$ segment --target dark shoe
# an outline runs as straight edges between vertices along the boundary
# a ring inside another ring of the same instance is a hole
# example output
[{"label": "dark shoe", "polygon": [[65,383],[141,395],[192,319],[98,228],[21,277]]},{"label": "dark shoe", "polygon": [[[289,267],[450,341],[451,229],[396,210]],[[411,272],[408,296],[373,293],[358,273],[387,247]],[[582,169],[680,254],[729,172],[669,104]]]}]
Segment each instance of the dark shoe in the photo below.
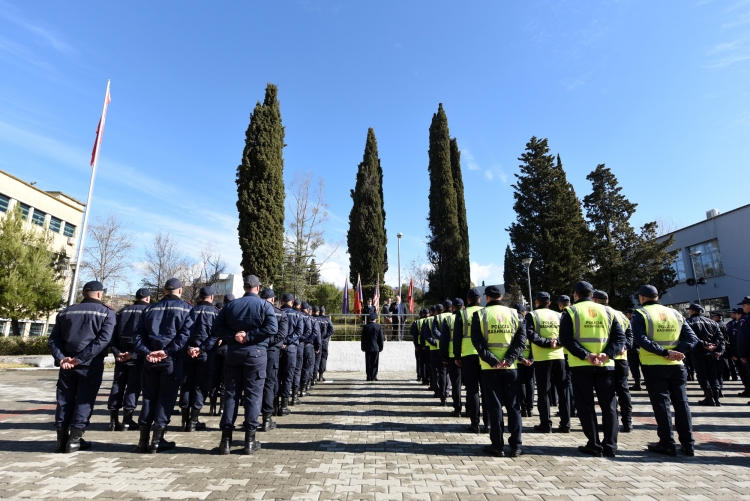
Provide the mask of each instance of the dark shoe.
[{"label": "dark shoe", "polygon": [[301,388],[299,389],[298,396],[300,397],[304,397],[309,395],[309,394],[306,389],[307,383],[303,383]]},{"label": "dark shoe", "polygon": [[70,434],[67,441],[64,452],[67,453],[72,453],[76,452],[80,450],[86,450],[91,448],[91,442],[86,441],[82,438],[85,430],[77,428],[70,428]]},{"label": "dark shoe", "polygon": [[541,425],[534,425],[533,428],[534,432],[541,433],[552,433],[552,429],[551,426],[547,426],[543,425],[539,424]]},{"label": "dark shoe", "polygon": [[674,446],[667,446],[660,443],[656,443],[654,444],[648,444],[647,449],[648,451],[656,453],[663,454],[667,455],[671,457],[676,457],[676,450]]},{"label": "dark shoe", "polygon": [[694,448],[692,447],[686,447],[683,445],[681,445],[681,449],[682,451],[686,456],[693,457],[695,456]]},{"label": "dark shoe", "polygon": [[571,431],[570,427],[559,426],[556,428],[556,432],[559,433],[569,434]]},{"label": "dark shoe", "polygon": [[527,417],[533,417],[534,414],[532,409],[527,409]]},{"label": "dark shoe", "polygon": [[263,417],[263,421],[261,426],[258,430],[264,432],[269,432],[275,428],[275,424],[272,419],[272,415],[270,414],[264,414]]},{"label": "dark shoe", "polygon": [[123,420],[121,426],[120,431],[132,431],[138,429],[138,425],[133,418],[134,410],[123,410]]},{"label": "dark shoe", "polygon": [[108,431],[119,431],[121,424],[119,420],[119,409],[110,410],[110,420],[109,424]]},{"label": "dark shoe", "polygon": [[447,405],[447,403],[445,399],[441,399],[440,406],[442,407],[446,407]]},{"label": "dark shoe", "polygon": [[704,390],[704,399],[698,402],[698,405],[707,406],[714,406],[716,405],[713,397],[713,392],[710,390]]},{"label": "dark shoe", "polygon": [[293,397],[293,405],[299,405],[301,402],[300,398],[296,395],[294,396]]},{"label": "dark shoe", "polygon": [[477,425],[471,424],[473,425],[468,426],[466,430],[471,433],[479,434],[480,432],[479,426]]},{"label": "dark shoe", "polygon": [[54,451],[56,453],[62,453],[65,451],[69,436],[70,433],[68,427],[62,427],[60,428],[56,428],[57,435],[57,439]]},{"label": "dark shoe", "polygon": [[493,446],[489,445],[482,447],[483,452],[490,455],[497,457],[505,457],[504,451],[495,449]]},{"label": "dark shoe", "polygon": [[714,403],[714,406],[719,407],[721,406],[721,402],[720,402],[719,398],[723,396],[721,390],[713,390],[712,393],[712,399]]},{"label": "dark shoe", "polygon": [[324,381],[322,374],[319,374],[318,377],[318,382]]},{"label": "dark shoe", "polygon": [[166,430],[165,427],[154,426],[152,438],[149,450],[149,453],[154,454],[159,451],[163,451],[171,449],[176,446],[175,442],[169,442],[164,439],[164,435]]},{"label": "dark shoe", "polygon": [[631,391],[642,391],[642,388],[640,384],[633,384],[635,385],[631,385],[630,388]]},{"label": "dark shoe", "polygon": [[181,408],[181,427],[180,431],[185,432],[190,432],[190,408]]},{"label": "dark shoe", "polygon": [[216,410],[216,397],[210,397],[210,403],[209,416],[215,416],[217,415]]},{"label": "dark shoe", "polygon": [[296,405],[297,388],[296,387],[292,387],[292,391],[291,396],[290,405],[294,406],[295,405]]},{"label": "dark shoe", "polygon": [[377,377],[373,377],[373,381],[379,381],[379,379]]},{"label": "dark shoe", "polygon": [[277,396],[275,396],[273,400],[273,408],[272,415],[277,416],[279,415],[280,401],[281,397]]},{"label": "dark shoe", "polygon": [[490,426],[488,425],[484,425],[482,431],[483,434],[489,434],[490,432]]},{"label": "dark shoe", "polygon": [[451,412],[451,416],[454,417],[459,417],[461,416],[461,412],[460,409],[455,409]]},{"label": "dark shoe", "polygon": [[232,438],[232,430],[222,430],[222,435],[220,444],[218,450],[218,455],[229,455],[231,446]]},{"label": "dark shoe", "polygon": [[277,414],[279,416],[286,416],[290,414],[291,414],[291,410],[289,408],[289,398],[287,397],[281,397],[281,400],[279,406],[279,410]]},{"label": "dark shoe", "polygon": [[139,430],[140,434],[139,439],[137,446],[136,451],[140,453],[144,453],[148,452],[149,443],[150,437],[150,426],[146,425],[140,425]]},{"label": "dark shoe", "polygon": [[723,391],[724,390],[720,389],[718,391],[718,396],[719,398],[723,398],[724,396]]},{"label": "dark shoe", "polygon": [[251,455],[256,451],[261,449],[261,443],[255,440],[256,431],[245,431],[244,446],[242,453],[246,455]]},{"label": "dark shoe", "polygon": [[522,449],[519,447],[515,448],[511,448],[510,452],[508,456],[509,457],[518,457],[522,455],[523,453]]},{"label": "dark shoe", "polygon": [[224,399],[222,396],[221,398],[218,411],[217,414],[219,416],[223,415],[224,409]]},{"label": "dark shoe", "polygon": [[200,429],[205,430],[206,426],[205,423],[199,423],[199,419],[200,409],[191,408],[189,412],[190,412],[188,427],[187,432],[194,432]]},{"label": "dark shoe", "polygon": [[633,427],[631,423],[624,423],[622,426],[621,431],[624,433],[630,433],[633,431]]},{"label": "dark shoe", "polygon": [[742,397],[750,397],[750,391],[746,390],[744,390],[744,391],[737,394],[737,396]]},{"label": "dark shoe", "polygon": [[603,452],[603,456],[606,457],[610,458],[614,458],[616,457],[616,453],[612,451],[608,450],[604,450]]},{"label": "dark shoe", "polygon": [[596,457],[602,457],[602,451],[592,448],[588,446],[578,446],[578,451],[582,453],[590,455]]}]

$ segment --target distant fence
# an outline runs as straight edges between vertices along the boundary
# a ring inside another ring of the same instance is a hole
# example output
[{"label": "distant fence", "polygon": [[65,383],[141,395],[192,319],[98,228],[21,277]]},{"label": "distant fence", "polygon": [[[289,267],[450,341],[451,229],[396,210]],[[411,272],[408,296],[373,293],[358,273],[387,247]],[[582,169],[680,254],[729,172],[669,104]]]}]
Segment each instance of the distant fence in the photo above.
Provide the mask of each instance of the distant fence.
[{"label": "distant fence", "polygon": [[[334,334],[332,338],[333,341],[359,341],[361,336],[361,331],[366,319],[366,315],[352,314],[331,314],[330,316],[334,326]],[[413,341],[409,332],[412,323],[418,318],[418,314],[387,315],[381,314],[378,321],[383,327],[384,333],[387,340],[394,340]]]}]

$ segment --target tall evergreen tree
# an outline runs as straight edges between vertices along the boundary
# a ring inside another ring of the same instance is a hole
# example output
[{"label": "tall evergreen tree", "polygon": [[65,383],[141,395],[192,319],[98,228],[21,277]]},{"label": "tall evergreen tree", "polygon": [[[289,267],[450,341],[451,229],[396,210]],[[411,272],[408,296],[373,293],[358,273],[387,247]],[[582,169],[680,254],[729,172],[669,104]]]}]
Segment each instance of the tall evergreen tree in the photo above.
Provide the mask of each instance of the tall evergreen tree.
[{"label": "tall evergreen tree", "polygon": [[513,187],[514,191],[516,219],[508,229],[514,254],[519,260],[513,266],[518,277],[524,269],[520,259],[526,257],[532,257],[530,274],[533,291],[547,291],[554,297],[561,294],[569,294],[574,284],[583,277],[588,268],[588,233],[581,209],[581,205],[572,186],[567,180],[559,155],[556,163],[554,156],[549,154],[548,140],[532,137],[521,157],[520,174],[515,174],[517,180]]},{"label": "tall evergreen tree", "polygon": [[241,264],[245,275],[252,274],[258,276],[263,284],[272,284],[279,275],[284,254],[284,212],[285,194],[283,176],[283,154],[285,130],[282,124],[277,86],[269,83],[266,89],[264,103],[258,102],[250,117],[250,122],[246,132],[246,142],[241,163],[237,169],[236,181],[238,192],[237,206],[239,213],[239,223],[238,228],[242,259]]},{"label": "tall evergreen tree", "polygon": [[457,143],[457,139],[453,138],[450,143],[451,163],[451,169],[453,180],[454,189],[456,194],[458,233],[458,237],[457,246],[455,250],[455,258],[453,266],[454,280],[455,289],[457,293],[454,297],[463,297],[468,289],[471,285],[469,236],[461,166],[460,161],[460,150]]},{"label": "tall evergreen tree", "polygon": [[382,200],[382,172],[374,130],[371,127],[368,131],[363,160],[358,166],[355,188],[351,192],[353,206],[349,216],[349,229],[347,233],[347,241],[350,260],[350,282],[356,285],[358,274],[364,284],[375,284],[378,279],[383,284],[386,267],[385,258],[386,238],[384,220],[385,213]]},{"label": "tall evergreen tree", "polygon": [[518,261],[513,254],[510,245],[507,245],[505,250],[503,276],[505,292],[503,299],[503,304],[510,305],[524,302],[522,292],[518,280],[518,275],[516,274],[515,263]]},{"label": "tall evergreen tree", "polygon": [[458,206],[451,162],[451,143],[447,117],[441,103],[437,112],[433,115],[429,137],[429,163],[428,168],[430,180],[428,225],[429,229],[427,257],[433,267],[429,275],[429,297],[436,301],[444,298],[463,297],[469,284],[458,282],[455,267],[456,252],[462,249],[458,217]]}]

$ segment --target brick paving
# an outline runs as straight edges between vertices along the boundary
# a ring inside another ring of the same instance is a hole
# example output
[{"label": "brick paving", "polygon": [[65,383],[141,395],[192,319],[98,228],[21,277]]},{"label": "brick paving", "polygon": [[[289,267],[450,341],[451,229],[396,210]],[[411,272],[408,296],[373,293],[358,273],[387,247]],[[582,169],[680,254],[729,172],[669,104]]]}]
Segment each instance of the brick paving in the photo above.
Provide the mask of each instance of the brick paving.
[{"label": "brick paving", "polygon": [[[278,418],[279,428],[267,434],[258,433],[264,448],[252,456],[239,455],[242,433],[236,433],[232,456],[211,454],[220,440],[217,417],[203,418],[210,430],[188,434],[169,431],[168,438],[177,442],[177,449],[154,455],[135,454],[136,432],[107,432],[106,397],[113,373],[107,371],[87,439],[94,441],[94,449],[74,454],[51,454],[55,436],[52,426],[56,372],[51,370],[0,371],[0,499],[291,499],[460,500],[531,499],[653,500],[750,499],[750,406],[745,398],[725,398],[722,408],[692,407],[697,438],[697,457],[660,458],[643,451],[647,442],[655,440],[655,426],[645,392],[634,393],[636,432],[621,435],[617,459],[583,457],[575,449],[586,441],[575,418],[571,435],[523,433],[524,455],[516,459],[491,457],[481,454],[481,447],[490,442],[487,435],[465,434],[466,418],[452,418],[409,373],[384,373],[376,383],[366,383],[363,373],[330,373],[328,383],[317,385],[303,405],[294,407],[292,416]],[[742,391],[738,383],[729,382],[724,391],[729,396]],[[528,432],[538,419],[525,418],[523,431]],[[697,401],[700,391],[691,382],[690,397]]]}]

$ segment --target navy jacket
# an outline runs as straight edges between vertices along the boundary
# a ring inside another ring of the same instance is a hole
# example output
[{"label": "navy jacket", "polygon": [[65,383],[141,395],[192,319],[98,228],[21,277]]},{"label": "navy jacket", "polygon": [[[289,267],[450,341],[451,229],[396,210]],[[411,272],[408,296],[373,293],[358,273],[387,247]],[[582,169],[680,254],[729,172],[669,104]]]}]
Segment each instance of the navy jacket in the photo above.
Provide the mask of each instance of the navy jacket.
[{"label": "navy jacket", "polygon": [[[582,360],[586,359],[590,352],[583,347],[580,343],[575,340],[573,323],[572,319],[567,310],[563,310],[560,322],[559,339],[560,343],[567,349],[570,354]],[[612,309],[611,313],[614,317],[610,331],[608,343],[605,346],[603,352],[608,355],[610,359],[614,359],[624,348],[626,344],[626,340],[625,333],[617,317]],[[590,298],[584,298],[574,303],[577,304],[593,300]],[[614,366],[605,366],[604,368],[610,370],[614,370]],[[582,368],[595,368],[583,366]]]},{"label": "navy jacket", "polygon": [[137,301],[133,304],[125,307],[116,313],[116,325],[110,346],[111,350],[115,356],[125,353],[129,353],[132,358],[126,363],[130,365],[135,365],[136,361],[141,362],[143,358],[138,356],[134,349],[134,341],[135,331],[142,313],[150,304],[144,301]]},{"label": "navy jacket", "polygon": [[154,351],[163,351],[170,357],[174,357],[183,353],[191,333],[193,321],[190,315],[192,308],[190,304],[173,295],[165,295],[160,301],[147,307],[142,314],[136,329],[134,346],[136,352],[146,355]]},{"label": "navy jacket", "polygon": [[214,322],[220,311],[211,303],[206,301],[200,301],[197,305],[193,307],[190,313],[190,317],[193,323],[191,328],[191,332],[187,346],[200,348],[200,356],[202,357],[212,350],[219,340],[211,335]]},{"label": "navy jacket", "polygon": [[[479,315],[481,311],[480,309],[473,314],[471,325],[471,335],[472,343],[477,351],[480,359],[493,366],[501,362],[488,348],[486,339],[482,333],[481,328],[482,323]],[[511,364],[521,357],[526,345],[525,321],[517,313],[518,323],[518,328],[506,352],[504,359]],[[487,306],[502,305],[498,299],[487,302]]]},{"label": "navy jacket", "polygon": [[704,345],[715,344],[717,348],[712,352],[718,354],[725,352],[725,341],[720,328],[718,324],[709,318],[699,315],[692,315],[685,322],[690,326],[696,336],[698,341],[691,351],[706,354],[711,353],[704,349]]},{"label": "navy jacket", "polygon": [[361,349],[365,352],[382,352],[384,345],[384,336],[382,326],[376,322],[368,322],[368,323],[363,326],[361,337]]},{"label": "navy jacket", "polygon": [[277,333],[269,340],[269,348],[276,348],[280,349],[285,343],[288,333],[289,320],[287,314],[284,310],[273,307],[273,310],[276,316],[278,327]]},{"label": "navy jacket", "polygon": [[301,313],[289,305],[283,305],[281,309],[287,316],[287,323],[288,321],[286,340],[284,344],[288,345],[298,345],[303,334],[304,330],[304,323],[305,321]]},{"label": "navy jacket", "polygon": [[87,366],[97,357],[104,357],[112,338],[116,323],[115,313],[112,309],[95,299],[86,298],[80,303],[67,307],[58,314],[56,322],[47,344],[57,364],[66,357],[74,357],[80,366]]},{"label": "navy jacket", "polygon": [[[214,329],[212,335],[222,339],[223,344],[227,344],[229,353],[240,350],[249,346],[263,350],[267,349],[269,341],[278,332],[278,324],[276,314],[272,305],[254,293],[249,293],[244,296],[236,299],[222,309],[214,322]],[[235,339],[235,334],[240,331],[246,332],[247,338],[244,344],[238,343]]]},{"label": "navy jacket", "polygon": [[[643,316],[638,313],[633,315],[630,323],[633,333],[634,344],[649,352],[662,356],[667,356],[669,350],[663,348],[655,342],[648,339],[646,332],[646,325]],[[688,352],[699,341],[688,322],[683,322],[678,344],[674,350],[683,354]],[[655,304],[659,304],[658,301],[648,301],[642,305],[645,306]]]},{"label": "navy jacket", "polygon": [[726,324],[727,336],[727,348],[731,357],[738,357],[737,346],[737,330],[739,325],[739,321],[734,319]]},{"label": "navy jacket", "polygon": [[737,349],[738,357],[746,359],[750,357],[750,315],[745,314],[738,322],[736,329],[737,335]]},{"label": "navy jacket", "polygon": [[319,351],[322,345],[322,341],[320,329],[320,324],[318,318],[311,315],[307,314],[308,321],[310,322],[310,330],[305,340],[306,344],[310,343],[313,344],[314,350]]},{"label": "navy jacket", "polygon": [[321,334],[322,342],[325,343],[329,341],[332,336],[334,332],[334,327],[330,317],[321,314],[318,318],[320,319],[321,330]]},{"label": "navy jacket", "polygon": [[433,329],[435,322],[436,315],[428,316],[423,322],[420,334],[421,342],[425,347],[428,344],[435,346],[437,345],[437,340],[434,336]]}]

